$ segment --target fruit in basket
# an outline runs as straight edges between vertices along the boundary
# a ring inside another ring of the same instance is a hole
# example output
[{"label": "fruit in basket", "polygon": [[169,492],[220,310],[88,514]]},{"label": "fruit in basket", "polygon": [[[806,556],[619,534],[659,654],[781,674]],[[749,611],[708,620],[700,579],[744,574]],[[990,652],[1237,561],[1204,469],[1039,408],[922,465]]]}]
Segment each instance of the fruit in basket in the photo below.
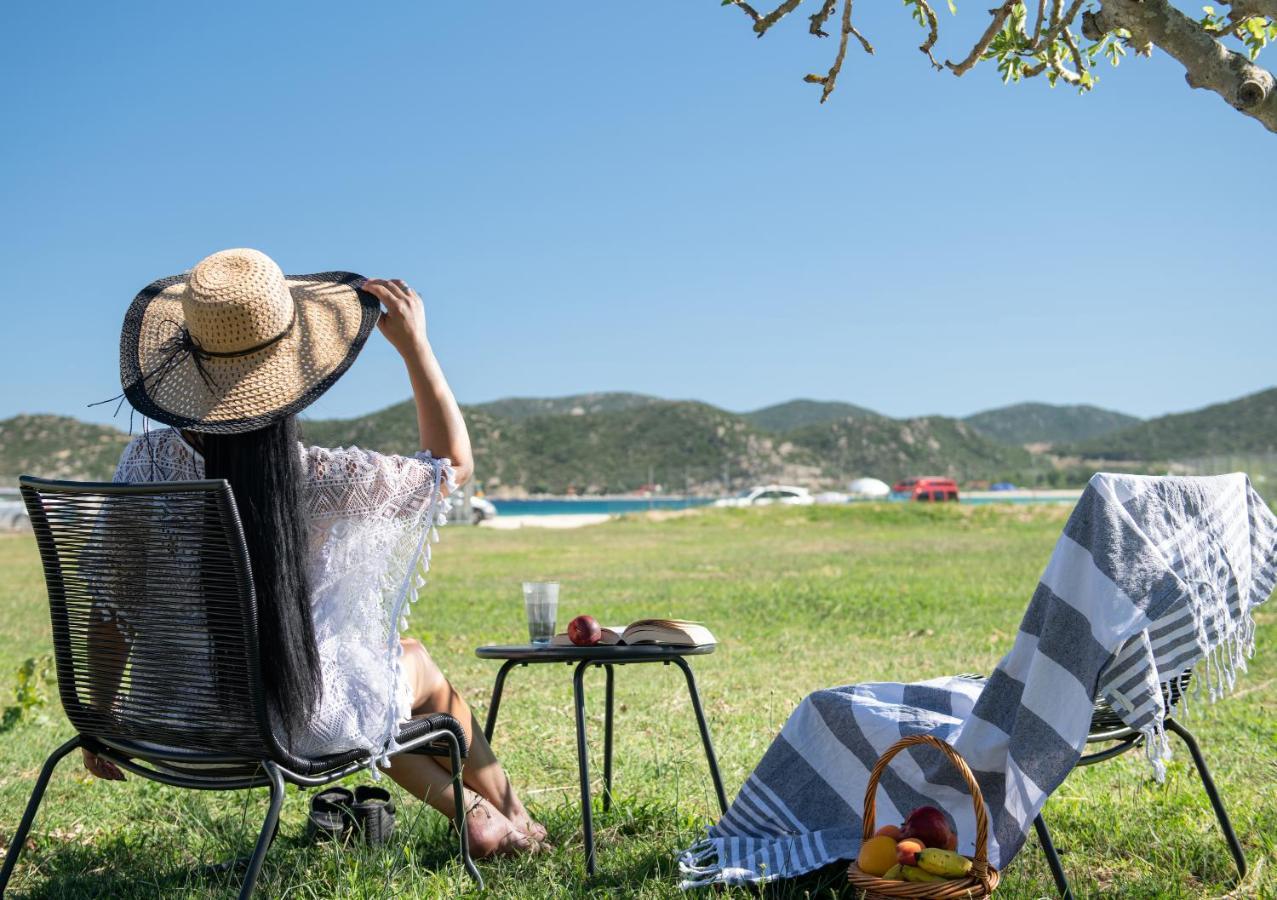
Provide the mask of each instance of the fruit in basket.
[{"label": "fruit in basket", "polygon": [[886,825],[881,827],[875,832],[874,836],[881,836],[886,835],[898,841],[903,837],[900,826],[892,825]]},{"label": "fruit in basket", "polygon": [[917,859],[919,854],[925,849],[925,845],[919,840],[915,838],[908,838],[898,842],[896,846],[897,854],[897,861],[902,865],[918,865]]},{"label": "fruit in basket", "polygon": [[969,873],[972,867],[972,861],[952,851],[934,848],[928,848],[918,854],[917,866],[933,874],[949,878],[957,878],[965,876]]},{"label": "fruit in basket", "polygon": [[593,617],[588,615],[580,615],[571,620],[567,627],[567,633],[570,640],[574,645],[583,646],[597,645],[602,635],[601,627]]},{"label": "fruit in basket", "polygon": [[956,833],[950,831],[949,841],[941,849],[952,851],[956,851],[958,840]]},{"label": "fruit in basket", "polygon": [[947,847],[953,833],[943,812],[934,806],[923,806],[912,811],[905,820],[903,831],[903,838],[916,838],[928,847],[941,848]]},{"label": "fruit in basket", "polygon": [[857,860],[857,866],[865,873],[876,876],[881,876],[897,864],[896,851],[896,841],[889,836],[883,835],[870,838],[862,844]]},{"label": "fruit in basket", "polygon": [[899,881],[903,880],[902,865],[898,863],[881,876],[885,880],[892,880]]},{"label": "fruit in basket", "polygon": [[903,880],[910,882],[923,883],[944,882],[949,880],[948,878],[931,873],[919,867],[911,866],[902,866]]}]

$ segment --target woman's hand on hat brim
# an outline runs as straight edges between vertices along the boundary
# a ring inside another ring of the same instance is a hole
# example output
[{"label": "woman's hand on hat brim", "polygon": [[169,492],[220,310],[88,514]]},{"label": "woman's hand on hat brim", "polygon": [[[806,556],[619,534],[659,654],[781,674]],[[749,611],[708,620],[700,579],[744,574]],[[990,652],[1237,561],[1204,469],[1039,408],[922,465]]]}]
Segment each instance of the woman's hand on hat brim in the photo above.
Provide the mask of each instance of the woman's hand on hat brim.
[{"label": "woman's hand on hat brim", "polygon": [[377,298],[384,308],[377,324],[380,331],[402,356],[419,353],[427,344],[427,335],[423,301],[419,294],[400,279],[370,279],[363,284],[363,289]]}]

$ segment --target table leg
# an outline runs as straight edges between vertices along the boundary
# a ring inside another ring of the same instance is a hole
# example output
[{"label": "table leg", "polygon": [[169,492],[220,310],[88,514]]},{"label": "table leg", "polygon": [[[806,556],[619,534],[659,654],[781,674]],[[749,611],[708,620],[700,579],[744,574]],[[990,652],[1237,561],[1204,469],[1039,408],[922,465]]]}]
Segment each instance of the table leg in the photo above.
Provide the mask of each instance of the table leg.
[{"label": "table leg", "polygon": [[586,740],[585,704],[583,678],[586,670],[590,666],[590,661],[583,661],[575,668],[573,682],[576,733],[581,793],[583,834],[586,857],[586,868],[587,876],[594,875],[596,866],[588,762],[588,750]]},{"label": "table leg", "polygon": [[680,656],[676,656],[673,660],[682,670],[685,676],[689,692],[707,759],[718,802],[723,813],[727,812],[727,802],[719,771],[715,753],[692,670],[686,660]]},{"label": "table leg", "polygon": [[614,667],[608,663],[605,667],[606,679],[606,692],[605,709],[606,707],[604,750],[604,775],[605,789],[603,799],[603,806],[604,812],[610,810],[612,802],[613,760],[613,726],[614,694]]},{"label": "table leg", "polygon": [[495,681],[492,695],[487,714],[484,730],[484,735],[487,741],[491,743],[504,688],[504,684],[508,673],[518,662],[514,660],[508,660],[500,668]]}]

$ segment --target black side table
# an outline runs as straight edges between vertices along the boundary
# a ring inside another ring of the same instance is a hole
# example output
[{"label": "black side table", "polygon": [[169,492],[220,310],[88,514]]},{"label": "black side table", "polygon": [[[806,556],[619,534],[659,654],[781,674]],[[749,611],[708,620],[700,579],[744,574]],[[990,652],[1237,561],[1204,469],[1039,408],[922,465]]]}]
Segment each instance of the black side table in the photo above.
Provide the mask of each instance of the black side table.
[{"label": "black side table", "polygon": [[716,645],[685,647],[647,644],[582,647],[574,646],[540,647],[525,645],[485,646],[475,649],[479,658],[504,660],[496,678],[484,732],[491,743],[507,675],[513,667],[542,663],[575,664],[573,682],[577,747],[582,803],[582,812],[587,874],[594,875],[596,868],[585,721],[584,675],[589,666],[604,667],[606,674],[604,753],[604,782],[603,809],[610,809],[612,797],[612,770],[614,679],[614,666],[644,663],[674,664],[682,670],[695,714],[720,809],[725,814],[727,803],[711,739],[693,674],[686,657],[711,654]]}]

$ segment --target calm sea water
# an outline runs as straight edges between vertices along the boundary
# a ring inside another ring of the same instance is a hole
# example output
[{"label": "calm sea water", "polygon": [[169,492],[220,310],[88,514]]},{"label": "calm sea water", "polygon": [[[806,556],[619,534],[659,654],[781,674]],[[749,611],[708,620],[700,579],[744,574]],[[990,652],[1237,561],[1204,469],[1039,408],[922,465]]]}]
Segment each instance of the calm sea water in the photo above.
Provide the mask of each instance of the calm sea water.
[{"label": "calm sea water", "polygon": [[714,498],[649,499],[526,499],[492,500],[500,515],[553,515],[576,514],[616,514],[654,509],[675,510],[707,505],[713,502]]},{"label": "calm sea water", "polygon": [[[492,501],[501,515],[618,514],[652,509],[675,510],[708,505],[714,502],[714,498],[695,497],[672,499],[668,498],[650,499],[517,499]],[[1012,497],[996,497],[960,498],[959,502],[973,504],[996,503],[1076,503],[1076,497],[1054,498]],[[903,500],[889,502],[909,502]]]}]

